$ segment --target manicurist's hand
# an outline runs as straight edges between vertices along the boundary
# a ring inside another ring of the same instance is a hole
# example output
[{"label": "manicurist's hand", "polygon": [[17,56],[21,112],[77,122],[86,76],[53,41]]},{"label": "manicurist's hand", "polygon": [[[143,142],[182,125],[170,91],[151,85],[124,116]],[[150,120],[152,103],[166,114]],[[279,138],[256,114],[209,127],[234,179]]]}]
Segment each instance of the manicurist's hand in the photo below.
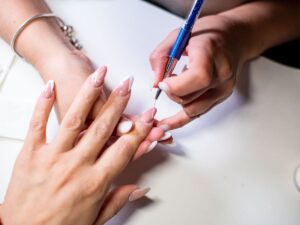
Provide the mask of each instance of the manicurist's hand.
[{"label": "manicurist's hand", "polygon": [[239,24],[221,15],[210,16],[198,19],[193,30],[192,36],[184,53],[188,58],[189,62],[187,67],[177,76],[173,76],[162,80],[169,53],[177,37],[178,30],[171,32],[168,36],[153,52],[150,57],[150,61],[155,75],[155,87],[160,87],[172,100],[181,105],[183,109],[175,115],[161,121],[159,125],[167,130],[171,129],[175,129],[185,125],[194,119],[210,110],[214,106],[225,100],[232,92],[235,84],[236,72],[239,67],[244,61],[244,46],[242,45],[243,37],[240,33],[243,30],[239,28]]},{"label": "manicurist's hand", "polygon": [[103,67],[87,78],[63,119],[56,137],[51,143],[46,143],[46,129],[47,121],[55,100],[54,81],[48,82],[37,103],[25,143],[15,165],[13,173],[4,202],[0,207],[0,220],[3,225],[14,225],[18,224],[43,225],[51,224],[74,225],[103,224],[119,211],[126,202],[135,200],[143,196],[150,189],[140,189],[135,185],[122,186],[110,191],[111,183],[133,158],[140,146],[146,145],[145,140],[152,128],[155,109],[151,109],[140,116],[135,118],[133,127],[129,132],[116,139],[111,144],[110,140],[129,100],[131,91],[132,78],[126,79],[114,90],[97,116],[83,134],[78,138],[85,126],[85,121],[101,92],[106,70]]}]

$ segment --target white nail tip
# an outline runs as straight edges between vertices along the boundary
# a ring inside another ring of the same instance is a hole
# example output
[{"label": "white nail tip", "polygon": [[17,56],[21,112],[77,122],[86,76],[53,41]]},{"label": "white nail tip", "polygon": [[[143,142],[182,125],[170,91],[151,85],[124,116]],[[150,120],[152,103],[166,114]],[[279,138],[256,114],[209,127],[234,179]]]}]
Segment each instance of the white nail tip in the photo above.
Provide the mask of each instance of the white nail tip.
[{"label": "white nail tip", "polygon": [[169,132],[165,132],[164,136],[158,141],[163,141],[167,140],[172,137],[172,134]]},{"label": "white nail tip", "polygon": [[170,90],[167,84],[163,82],[160,82],[159,85],[158,85],[161,90],[167,93],[170,91]]},{"label": "white nail tip", "polygon": [[45,91],[47,91],[50,87],[50,91],[53,92],[55,83],[54,82],[53,80],[49,80],[46,85],[45,87]]},{"label": "white nail tip", "polygon": [[155,146],[156,147],[158,143],[157,141],[153,142],[152,142],[146,151],[146,153],[148,153],[154,150]]},{"label": "white nail tip", "polygon": [[120,122],[117,128],[117,131],[122,134],[125,134],[130,132],[133,126],[133,122],[131,121],[124,121]]},{"label": "white nail tip", "polygon": [[300,193],[300,164],[296,169],[294,176],[294,180],[296,187]]},{"label": "white nail tip", "polygon": [[126,82],[128,79],[129,81],[128,91],[130,91],[132,87],[134,81],[134,77],[132,76],[128,76],[126,77],[121,81],[121,85],[119,86],[122,86],[124,82]]}]

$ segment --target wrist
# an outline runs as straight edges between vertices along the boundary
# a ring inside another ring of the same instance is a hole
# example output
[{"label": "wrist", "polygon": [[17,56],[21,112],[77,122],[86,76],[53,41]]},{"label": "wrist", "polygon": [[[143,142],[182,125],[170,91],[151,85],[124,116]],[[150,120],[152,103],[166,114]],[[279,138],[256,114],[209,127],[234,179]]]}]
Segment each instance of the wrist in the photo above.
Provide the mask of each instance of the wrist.
[{"label": "wrist", "polygon": [[253,38],[254,36],[253,31],[249,25],[245,22],[236,18],[228,13],[228,15],[226,12],[218,15],[219,16],[220,16],[225,20],[227,24],[227,28],[228,28],[226,32],[229,40],[228,41],[233,48],[233,52],[234,51],[236,56],[239,57],[241,63],[243,63],[257,56],[259,53],[255,45],[257,43],[257,39]]}]

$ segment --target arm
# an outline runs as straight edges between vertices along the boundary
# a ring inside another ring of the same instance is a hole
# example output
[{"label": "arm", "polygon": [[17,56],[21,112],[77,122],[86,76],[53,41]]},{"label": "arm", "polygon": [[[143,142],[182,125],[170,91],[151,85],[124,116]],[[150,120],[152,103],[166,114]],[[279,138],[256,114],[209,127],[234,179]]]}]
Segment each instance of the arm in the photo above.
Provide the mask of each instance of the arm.
[{"label": "arm", "polygon": [[129,201],[137,200],[145,195],[150,189],[140,189],[135,185],[129,185],[121,186],[111,191],[112,183],[128,164],[137,152],[139,147],[152,128],[154,111],[152,109],[141,115],[136,117],[133,128],[113,143],[108,144],[110,137],[119,121],[131,95],[131,83],[129,79],[120,83],[114,90],[100,113],[87,129],[85,134],[78,143],[78,137],[81,131],[85,126],[84,122],[95,101],[99,97],[106,70],[97,70],[94,74],[87,78],[67,113],[63,119],[56,138],[51,143],[47,143],[46,133],[47,121],[55,99],[54,82],[49,81],[38,100],[24,145],[16,161],[12,177],[3,203],[0,207],[0,217],[4,225],[14,225],[18,224],[29,225],[63,225],[86,224],[103,225],[112,217]]},{"label": "arm", "polygon": [[[80,87],[88,75],[94,71],[92,64],[84,54],[73,47],[63,33],[54,19],[40,19],[32,23],[22,32],[17,41],[16,47],[19,53],[38,70],[44,81],[52,79],[56,81],[57,86],[56,90],[57,98],[57,114],[60,121],[63,117]],[[0,10],[0,36],[9,43],[13,35],[23,22],[30,17],[39,13],[43,13],[50,12],[50,10],[43,0],[30,1],[16,0],[2,0]],[[103,105],[104,100],[102,95],[96,105],[95,110]]]},{"label": "arm", "polygon": [[155,86],[159,86],[171,99],[181,105],[184,109],[175,115],[160,122],[160,126],[171,129],[175,129],[185,125],[226,99],[233,91],[235,84],[237,72],[243,65],[247,61],[257,56],[268,48],[277,44],[300,37],[300,22],[299,18],[300,10],[300,2],[296,0],[263,0],[261,1],[253,1],[216,15],[212,15],[204,17],[198,19],[193,30],[192,37],[189,42],[186,51],[189,61],[189,67],[184,69],[181,75],[168,78],[161,82],[165,68],[168,54],[177,36],[178,31],[173,31],[152,53],[150,59],[151,64],[156,77]]},{"label": "arm", "polygon": [[266,0],[262,1],[254,1],[220,14],[238,22],[244,24],[246,32],[244,43],[249,45],[246,56],[245,54],[246,59],[250,59],[259,55],[268,48],[300,37],[300,22],[299,18],[300,10],[300,2],[296,0]]}]

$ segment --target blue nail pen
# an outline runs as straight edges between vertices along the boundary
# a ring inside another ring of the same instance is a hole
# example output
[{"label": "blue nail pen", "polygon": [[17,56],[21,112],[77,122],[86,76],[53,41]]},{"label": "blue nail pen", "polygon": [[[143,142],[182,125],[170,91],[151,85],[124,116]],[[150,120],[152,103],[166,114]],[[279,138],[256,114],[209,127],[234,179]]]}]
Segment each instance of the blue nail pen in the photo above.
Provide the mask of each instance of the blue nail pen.
[{"label": "blue nail pen", "polygon": [[[181,28],[176,40],[170,52],[169,57],[164,75],[164,79],[170,76],[175,68],[177,63],[180,59],[186,47],[191,36],[191,33],[194,25],[200,14],[204,1],[205,0],[196,0],[188,17],[183,27]],[[155,98],[155,102],[158,99],[162,91],[160,88],[157,91]]]}]

